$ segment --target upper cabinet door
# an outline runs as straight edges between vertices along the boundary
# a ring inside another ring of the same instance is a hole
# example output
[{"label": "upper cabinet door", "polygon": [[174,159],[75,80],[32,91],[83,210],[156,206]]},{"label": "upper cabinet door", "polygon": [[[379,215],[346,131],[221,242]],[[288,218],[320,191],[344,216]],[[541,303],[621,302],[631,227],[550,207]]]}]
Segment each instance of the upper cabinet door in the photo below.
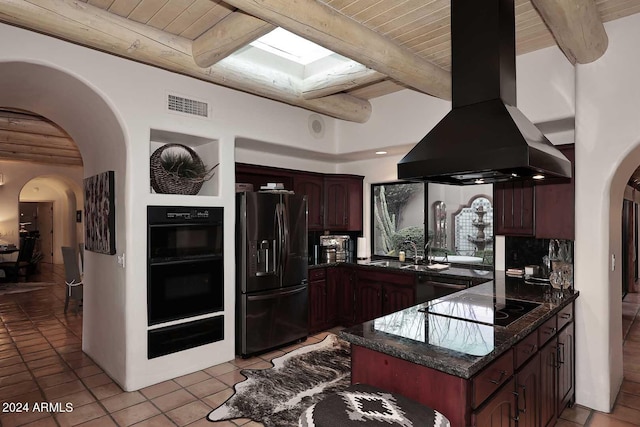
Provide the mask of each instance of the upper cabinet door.
[{"label": "upper cabinet door", "polygon": [[535,208],[536,222],[535,237],[541,239],[563,239],[574,240],[575,236],[575,184],[574,180],[575,172],[575,144],[567,144],[556,146],[572,163],[572,178],[566,182],[562,183],[548,184],[540,184],[535,186]]},{"label": "upper cabinet door", "polygon": [[324,228],[329,230],[342,231],[361,231],[363,222],[362,216],[363,204],[363,177],[357,176],[338,175],[336,176],[325,176],[324,185]]},{"label": "upper cabinet door", "polygon": [[520,181],[512,182],[500,183],[494,184],[494,201],[495,235],[522,236],[534,236],[535,230],[534,205],[534,188],[532,182]]},{"label": "upper cabinet door", "polygon": [[308,227],[309,231],[316,231],[323,230],[323,216],[324,180],[321,175],[303,174],[299,174],[294,177],[294,193],[307,196],[308,214]]}]

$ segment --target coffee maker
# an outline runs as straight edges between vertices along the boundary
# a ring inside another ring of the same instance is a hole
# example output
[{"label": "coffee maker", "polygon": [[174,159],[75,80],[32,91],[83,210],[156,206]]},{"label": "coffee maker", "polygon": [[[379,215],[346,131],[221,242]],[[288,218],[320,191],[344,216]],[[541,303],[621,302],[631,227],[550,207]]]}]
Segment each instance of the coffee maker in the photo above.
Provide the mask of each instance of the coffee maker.
[{"label": "coffee maker", "polygon": [[324,235],[320,237],[320,244],[322,255],[322,262],[328,263],[335,262],[345,262],[350,259],[349,246],[350,236],[346,235]]}]

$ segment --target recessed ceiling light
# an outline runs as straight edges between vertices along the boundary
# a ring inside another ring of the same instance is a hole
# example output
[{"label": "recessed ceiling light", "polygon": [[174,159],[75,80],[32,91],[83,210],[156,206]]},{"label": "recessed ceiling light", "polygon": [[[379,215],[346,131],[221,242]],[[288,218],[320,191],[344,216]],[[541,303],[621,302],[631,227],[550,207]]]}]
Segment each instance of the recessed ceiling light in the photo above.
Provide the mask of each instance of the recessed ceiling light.
[{"label": "recessed ceiling light", "polygon": [[375,154],[378,155],[382,155],[387,154],[387,151],[376,151]]},{"label": "recessed ceiling light", "polygon": [[536,180],[541,180],[545,178],[545,176],[541,174],[536,174],[538,175],[533,175],[532,178]]},{"label": "recessed ceiling light", "polygon": [[477,179],[473,182],[475,182],[475,184],[484,184],[485,180],[484,182],[484,179]]}]

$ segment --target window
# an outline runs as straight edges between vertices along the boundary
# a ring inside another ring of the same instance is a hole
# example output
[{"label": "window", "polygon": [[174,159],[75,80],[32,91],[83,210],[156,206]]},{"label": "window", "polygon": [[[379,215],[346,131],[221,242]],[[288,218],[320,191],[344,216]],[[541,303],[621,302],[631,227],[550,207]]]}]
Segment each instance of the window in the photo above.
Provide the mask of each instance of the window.
[{"label": "window", "polygon": [[430,242],[431,258],[436,261],[469,264],[493,265],[493,188],[492,184],[465,186],[458,186],[429,183],[394,182],[371,185],[372,240],[372,256],[397,257],[400,250],[404,250],[408,258],[414,258],[413,246],[407,242],[414,242],[420,256],[424,256],[425,243]]},{"label": "window", "polygon": [[[418,248],[424,248],[425,242],[424,234],[425,184],[421,183],[399,183],[372,184],[372,242],[372,255],[398,257],[398,252],[411,247],[403,242],[410,241],[415,242]],[[412,257],[414,253],[408,252],[407,256]]]}]

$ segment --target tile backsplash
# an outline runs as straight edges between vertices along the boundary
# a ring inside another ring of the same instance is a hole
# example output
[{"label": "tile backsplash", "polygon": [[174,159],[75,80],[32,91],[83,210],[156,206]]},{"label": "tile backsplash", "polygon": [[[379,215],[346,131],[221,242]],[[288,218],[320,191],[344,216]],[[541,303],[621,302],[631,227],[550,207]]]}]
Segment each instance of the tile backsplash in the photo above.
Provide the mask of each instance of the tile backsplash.
[{"label": "tile backsplash", "polygon": [[[527,265],[535,265],[542,266],[543,262],[543,257],[549,255],[549,247],[550,239],[538,239],[526,237],[511,237],[507,236],[505,239],[505,264],[506,268],[522,268]],[[564,241],[560,240],[559,242],[566,242],[569,249],[569,253],[570,259],[573,259],[573,241]]]}]

